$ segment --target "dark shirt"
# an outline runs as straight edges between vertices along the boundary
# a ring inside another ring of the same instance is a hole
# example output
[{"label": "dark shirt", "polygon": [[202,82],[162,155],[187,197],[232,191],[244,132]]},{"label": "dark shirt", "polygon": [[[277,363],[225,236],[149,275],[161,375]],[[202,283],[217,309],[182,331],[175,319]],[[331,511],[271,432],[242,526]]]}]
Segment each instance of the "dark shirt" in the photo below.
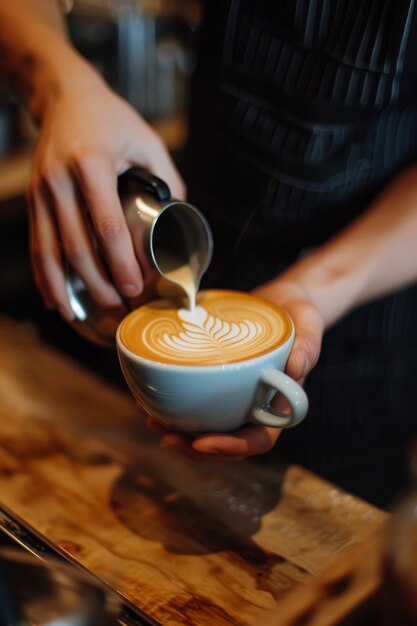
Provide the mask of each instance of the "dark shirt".
[{"label": "dark shirt", "polygon": [[207,3],[206,18],[201,36],[200,60],[195,82],[191,120],[189,189],[205,210],[248,232],[279,243],[287,250],[295,251],[324,241],[363,210],[393,175],[415,159],[417,152],[417,79],[416,19],[411,0],[337,0],[304,0],[272,2],[268,0],[226,0]]}]

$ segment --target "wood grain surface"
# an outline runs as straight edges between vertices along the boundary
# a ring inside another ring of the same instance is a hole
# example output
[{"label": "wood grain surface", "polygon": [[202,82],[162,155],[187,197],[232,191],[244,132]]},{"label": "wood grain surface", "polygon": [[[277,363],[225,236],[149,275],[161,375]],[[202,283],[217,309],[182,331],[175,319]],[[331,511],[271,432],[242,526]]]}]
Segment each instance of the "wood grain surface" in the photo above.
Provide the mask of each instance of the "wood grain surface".
[{"label": "wood grain surface", "polygon": [[[280,600],[279,611],[271,611],[270,616],[263,620],[263,626],[333,626],[339,624],[341,620],[351,613],[352,609],[359,606],[370,597],[372,593],[381,588],[384,582],[383,578],[385,549],[384,534],[377,530],[373,535],[353,547],[334,561],[321,572],[319,576],[313,578],[305,585],[298,585],[291,590]],[[384,606],[377,606],[372,624],[381,623],[375,621],[383,612]],[[383,625],[391,626],[391,622],[383,620]],[[364,626],[368,621],[360,621]]]},{"label": "wood grain surface", "polygon": [[239,463],[194,463],[174,453],[159,449],[157,438],[144,427],[144,418],[130,397],[43,343],[31,326],[0,317],[0,502],[53,544],[119,591],[124,597],[162,624],[209,626],[263,624],[299,583],[307,583],[344,551],[384,528],[388,515],[297,466],[284,467],[272,454],[262,460],[249,460]]}]

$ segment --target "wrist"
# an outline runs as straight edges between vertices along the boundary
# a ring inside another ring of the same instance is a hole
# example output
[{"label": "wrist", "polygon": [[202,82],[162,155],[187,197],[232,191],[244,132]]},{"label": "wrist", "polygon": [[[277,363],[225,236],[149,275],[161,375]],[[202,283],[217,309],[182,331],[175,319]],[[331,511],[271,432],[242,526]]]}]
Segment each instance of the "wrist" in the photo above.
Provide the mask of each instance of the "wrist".
[{"label": "wrist", "polygon": [[91,91],[97,87],[103,85],[104,81],[94,68],[65,41],[60,39],[58,48],[55,54],[48,57],[40,57],[36,59],[29,88],[27,89],[26,104],[31,114],[37,123],[41,124],[48,112],[53,107],[69,94],[81,93],[85,90]]},{"label": "wrist", "polygon": [[330,243],[297,262],[281,276],[280,280],[297,284],[305,292],[307,297],[320,313],[323,319],[325,328],[330,327],[362,302],[364,293],[369,280],[367,273],[371,266],[369,260],[362,259],[360,255],[355,258],[354,251],[348,256]]}]

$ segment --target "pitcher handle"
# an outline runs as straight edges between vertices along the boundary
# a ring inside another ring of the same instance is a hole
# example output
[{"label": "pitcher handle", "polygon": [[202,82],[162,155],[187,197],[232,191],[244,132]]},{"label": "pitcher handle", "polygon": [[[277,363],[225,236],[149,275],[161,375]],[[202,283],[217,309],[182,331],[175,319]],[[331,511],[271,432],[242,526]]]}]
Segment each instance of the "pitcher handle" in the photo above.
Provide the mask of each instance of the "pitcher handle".
[{"label": "pitcher handle", "polygon": [[139,188],[144,189],[149,193],[155,196],[160,203],[169,200],[171,197],[171,193],[169,187],[166,182],[144,169],[135,167],[137,168],[131,168],[119,176],[118,183],[119,191],[137,193]]}]

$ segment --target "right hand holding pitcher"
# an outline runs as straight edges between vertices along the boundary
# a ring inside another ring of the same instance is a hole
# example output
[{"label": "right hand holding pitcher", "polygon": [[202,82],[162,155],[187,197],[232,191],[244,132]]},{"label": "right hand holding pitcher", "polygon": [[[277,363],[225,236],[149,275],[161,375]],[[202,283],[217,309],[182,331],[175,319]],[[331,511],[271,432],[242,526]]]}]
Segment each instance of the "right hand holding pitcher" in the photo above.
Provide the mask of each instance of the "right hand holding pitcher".
[{"label": "right hand holding pitcher", "polygon": [[[277,279],[257,289],[254,293],[276,304],[288,312],[293,321],[295,329],[295,342],[286,365],[286,373],[301,384],[314,366],[319,357],[324,324],[321,314],[302,285],[294,280]],[[281,433],[280,429],[249,423],[233,433],[215,433],[201,434],[194,438],[166,429],[149,416],[147,425],[161,435],[161,447],[173,449],[195,460],[238,460],[248,456],[264,454],[274,446]],[[271,406],[280,410],[282,399],[271,402]]]}]

